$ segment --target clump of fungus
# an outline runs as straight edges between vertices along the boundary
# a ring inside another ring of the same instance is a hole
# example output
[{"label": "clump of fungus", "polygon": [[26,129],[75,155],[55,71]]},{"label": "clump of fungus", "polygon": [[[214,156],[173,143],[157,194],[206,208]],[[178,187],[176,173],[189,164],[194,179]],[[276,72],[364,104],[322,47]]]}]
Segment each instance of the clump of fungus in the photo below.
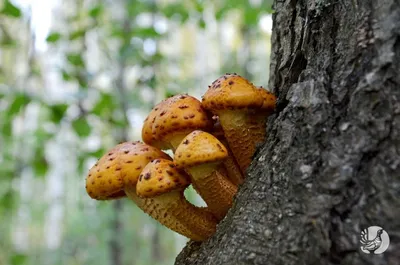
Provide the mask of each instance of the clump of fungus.
[{"label": "clump of fungus", "polygon": [[[145,120],[142,130],[142,138],[144,142],[124,142],[111,149],[90,169],[86,179],[86,191],[91,198],[98,200],[111,200],[127,197],[136,203],[138,207],[165,226],[195,241],[204,241],[215,232],[217,222],[224,218],[231,206],[239,185],[243,182],[246,170],[251,162],[257,144],[263,142],[266,136],[266,118],[275,109],[276,97],[271,93],[261,87],[256,87],[246,79],[236,74],[225,74],[213,82],[203,97],[201,102],[192,96],[181,94],[163,100],[154,107]],[[207,204],[208,208],[197,207],[189,203],[184,196],[184,191],[190,182]],[[175,152],[174,161],[161,150],[171,149]]]},{"label": "clump of fungus", "polygon": [[[91,198],[99,200],[107,200],[128,197],[135,202],[138,207],[165,226],[177,232],[194,240],[204,240],[210,233],[203,233],[201,226],[197,229],[196,224],[190,227],[180,220],[180,216],[177,217],[172,214],[160,214],[160,205],[151,198],[147,199],[137,196],[136,191],[136,187],[139,177],[146,166],[155,159],[162,159],[172,164],[171,158],[160,150],[152,146],[147,145],[140,142],[125,142],[116,146],[107,152],[89,171],[86,181],[86,188],[87,192]],[[215,229],[216,221],[207,210],[200,208],[196,208],[195,211],[199,212],[198,215],[204,215],[206,225]],[[187,183],[180,179],[182,185]]]},{"label": "clump of fungus", "polygon": [[266,122],[266,118],[270,112],[274,111],[276,99],[274,95],[267,91],[256,87],[246,79],[236,74],[226,74],[214,81],[202,98],[202,103],[203,107],[218,116],[226,138],[231,149],[243,173],[244,173],[251,162],[257,144],[265,141]]},{"label": "clump of fungus", "polygon": [[228,178],[219,170],[221,163],[227,158],[228,154],[227,150],[221,142],[211,134],[202,131],[196,130],[185,137],[175,152],[174,161],[178,167],[186,169],[190,174],[193,186],[206,203],[209,209],[219,220],[223,219],[227,212],[232,207],[233,198],[237,191],[237,186],[230,182]]}]

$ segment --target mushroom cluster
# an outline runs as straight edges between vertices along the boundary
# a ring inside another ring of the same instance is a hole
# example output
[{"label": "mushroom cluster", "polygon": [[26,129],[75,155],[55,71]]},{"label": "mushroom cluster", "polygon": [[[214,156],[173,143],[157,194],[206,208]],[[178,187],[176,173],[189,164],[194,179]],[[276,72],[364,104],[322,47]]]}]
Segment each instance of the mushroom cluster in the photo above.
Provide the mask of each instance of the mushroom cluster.
[{"label": "mushroom cluster", "polygon": [[[266,118],[274,110],[276,99],[274,95],[261,87],[257,87],[244,78],[236,74],[226,74],[213,82],[204,95],[201,101],[187,94],[179,94],[163,100],[154,107],[144,122],[142,130],[142,142],[124,142],[111,149],[90,169],[86,179],[86,191],[91,198],[98,200],[109,200],[127,197],[146,213],[166,227],[195,241],[204,241],[215,232],[217,223],[224,218],[231,206],[239,185],[243,183],[246,170],[250,164],[257,145],[265,140]],[[208,206],[198,207],[185,200],[184,190],[191,184]],[[161,150],[173,150],[173,159]]]}]

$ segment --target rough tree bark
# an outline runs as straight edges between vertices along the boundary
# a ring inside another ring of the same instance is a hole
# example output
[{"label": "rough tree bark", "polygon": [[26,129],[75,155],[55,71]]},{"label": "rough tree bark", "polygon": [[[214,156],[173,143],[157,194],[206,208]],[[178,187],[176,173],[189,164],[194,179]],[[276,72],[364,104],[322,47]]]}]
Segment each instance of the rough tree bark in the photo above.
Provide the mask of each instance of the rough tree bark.
[{"label": "rough tree bark", "polygon": [[[279,98],[276,114],[268,119],[268,139],[258,151],[248,172],[246,181],[239,191],[234,205],[212,238],[201,244],[190,242],[176,259],[176,264],[204,265],[235,264],[353,264],[400,264],[400,53],[400,0],[276,0],[275,5],[273,43],[270,84]],[[359,242],[361,230],[372,225],[382,226],[388,233],[391,240],[389,249],[382,255],[368,255],[361,252]]]}]

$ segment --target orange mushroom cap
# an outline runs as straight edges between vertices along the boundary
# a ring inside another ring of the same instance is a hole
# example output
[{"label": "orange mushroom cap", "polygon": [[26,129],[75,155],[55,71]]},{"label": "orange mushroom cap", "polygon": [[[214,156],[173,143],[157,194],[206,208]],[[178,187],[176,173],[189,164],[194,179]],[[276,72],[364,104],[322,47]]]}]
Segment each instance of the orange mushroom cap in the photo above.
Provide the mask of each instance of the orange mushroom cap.
[{"label": "orange mushroom cap", "polygon": [[170,192],[174,190],[182,190],[186,188],[190,183],[189,178],[185,172],[177,168],[174,163],[169,160],[161,159],[156,159],[146,165],[139,177],[139,180],[136,187],[136,191],[138,196],[144,198],[154,197],[162,194]]},{"label": "orange mushroom cap", "polygon": [[110,150],[90,169],[86,179],[86,190],[89,196],[94,199],[101,200],[115,199],[127,196],[123,190],[125,185],[136,185],[139,176],[143,168],[152,160],[158,158],[171,159],[169,156],[158,149],[140,142],[126,142],[119,144]]},{"label": "orange mushroom cap", "polygon": [[154,106],[154,107],[146,118],[143,125],[142,130],[142,138],[145,143],[159,148],[162,149],[168,149],[168,145],[162,142],[157,140],[153,132],[153,125],[160,111],[165,104],[167,100],[163,100]]},{"label": "orange mushroom cap", "polygon": [[263,99],[260,95],[256,87],[246,79],[236,74],[226,74],[214,81],[202,98],[202,106],[207,109],[212,110],[232,108],[232,109],[253,108],[260,108],[263,104]]},{"label": "orange mushroom cap", "polygon": [[263,99],[263,103],[261,107],[262,110],[268,111],[272,111],[275,109],[276,103],[276,96],[272,93],[262,87],[257,88],[257,89],[260,95]]},{"label": "orange mushroom cap", "polygon": [[198,130],[191,133],[184,138],[182,142],[176,150],[174,157],[174,161],[178,167],[190,167],[202,164],[214,162],[223,160],[228,157],[228,152],[224,145],[215,137],[209,133]]},{"label": "orange mushroom cap", "polygon": [[[165,100],[165,101],[157,113],[152,129],[155,139],[160,141],[167,142],[170,137],[175,134],[187,134],[196,129],[209,130],[213,127],[212,121],[206,111],[202,107],[200,101],[193,97],[188,95],[176,95]],[[163,147],[155,145],[161,148]]]}]

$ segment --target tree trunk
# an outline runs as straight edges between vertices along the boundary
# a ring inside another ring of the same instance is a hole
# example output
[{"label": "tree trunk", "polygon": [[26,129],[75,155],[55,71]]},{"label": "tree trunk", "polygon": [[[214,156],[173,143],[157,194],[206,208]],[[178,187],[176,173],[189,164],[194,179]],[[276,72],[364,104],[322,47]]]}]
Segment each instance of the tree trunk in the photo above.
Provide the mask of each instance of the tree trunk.
[{"label": "tree trunk", "polygon": [[[297,264],[400,264],[400,52],[400,0],[293,0],[275,1],[273,48],[270,84],[279,98],[276,113],[268,119],[268,138],[258,151],[248,172],[246,181],[240,189],[234,205],[212,238],[201,244],[190,242],[177,258],[176,264],[207,265],[230,264]],[[360,250],[360,231],[374,225],[382,227],[390,235],[390,247],[382,255],[366,254]]]}]

